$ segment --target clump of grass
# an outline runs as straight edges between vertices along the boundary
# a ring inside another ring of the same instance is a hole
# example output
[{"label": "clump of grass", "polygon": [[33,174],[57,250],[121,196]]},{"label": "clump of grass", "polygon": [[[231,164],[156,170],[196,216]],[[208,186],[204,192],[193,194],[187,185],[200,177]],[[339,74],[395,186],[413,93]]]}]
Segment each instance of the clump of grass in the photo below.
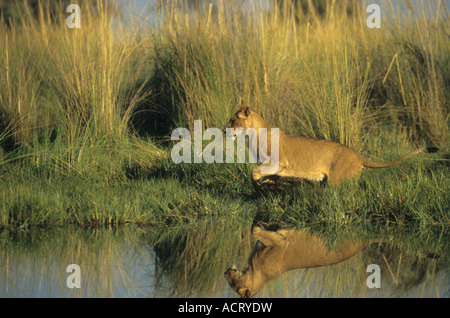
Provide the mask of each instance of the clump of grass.
[{"label": "clump of grass", "polygon": [[[31,10],[25,10],[20,24],[8,27],[3,20],[0,24],[0,44],[4,49],[0,55],[0,67],[3,74],[0,78],[0,127],[10,127],[10,138],[14,140],[11,148],[20,148],[25,152],[30,152],[36,165],[54,166],[57,170],[94,171],[108,165],[114,167],[114,160],[130,159],[142,163],[141,156],[157,158],[163,153],[149,142],[145,153],[141,153],[143,142],[132,137],[131,120],[135,108],[152,93],[144,88],[150,76],[145,76],[148,65],[138,63],[142,53],[137,34],[125,29],[112,3],[101,1],[84,1],[80,4],[82,8],[82,28],[73,30],[66,26],[67,15],[64,10],[51,16],[44,13],[52,11],[53,2],[39,2],[38,18],[33,17]],[[121,157],[132,146],[136,154],[134,158],[130,157],[131,152]],[[114,158],[111,165],[108,158]]]}]

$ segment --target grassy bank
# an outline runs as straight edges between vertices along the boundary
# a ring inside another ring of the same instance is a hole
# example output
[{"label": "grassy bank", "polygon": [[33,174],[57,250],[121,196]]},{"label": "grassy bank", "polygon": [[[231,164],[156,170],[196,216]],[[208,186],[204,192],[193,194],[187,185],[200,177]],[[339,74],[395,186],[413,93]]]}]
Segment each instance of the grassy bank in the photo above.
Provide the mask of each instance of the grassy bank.
[{"label": "grassy bank", "polygon": [[[82,29],[67,29],[65,10],[55,12],[53,2],[42,1],[35,11],[28,8],[15,23],[0,22],[0,227],[25,227],[69,224],[96,225],[133,223],[160,226],[171,226],[232,217],[253,217],[294,224],[395,224],[412,223],[422,226],[449,224],[448,120],[450,93],[450,44],[447,25],[439,16],[427,20],[420,7],[403,8],[410,18],[383,22],[382,29],[367,29],[365,9],[348,0],[347,6],[339,6],[333,1],[326,1],[325,12],[313,6],[295,6],[290,2],[274,2],[264,11],[253,1],[244,6],[238,2],[218,1],[217,5],[188,10],[186,3],[160,2],[155,8],[156,14],[138,29],[124,25],[116,7],[101,1],[82,1]],[[303,186],[286,193],[272,193],[263,197],[256,194],[249,182],[252,164],[196,164],[176,165],[170,161],[170,131],[177,127],[193,128],[193,119],[202,119],[205,127],[223,127],[241,103],[248,103],[269,122],[287,133],[339,141],[376,160],[390,160],[422,146],[438,146],[442,151],[436,155],[422,155],[389,169],[365,172],[357,183],[334,187]]]},{"label": "grassy bank", "polygon": [[0,200],[0,227],[20,227],[77,224],[87,226],[110,225],[114,226],[129,223],[162,227],[192,224],[205,221],[214,222],[223,218],[249,219],[254,218],[266,222],[297,226],[328,225],[394,226],[412,224],[422,227],[435,226],[448,226],[450,222],[448,207],[449,195],[447,190],[449,186],[448,167],[441,162],[424,159],[412,160],[392,169],[381,171],[366,171],[356,184],[346,184],[340,187],[300,186],[284,193],[272,193],[262,196],[255,193],[250,181],[252,165],[186,164],[177,165],[166,159],[153,171],[138,174],[133,170],[113,178],[104,175],[94,176],[84,176],[73,173],[66,175],[36,168],[29,165],[8,165],[8,171],[2,170],[3,185]]}]

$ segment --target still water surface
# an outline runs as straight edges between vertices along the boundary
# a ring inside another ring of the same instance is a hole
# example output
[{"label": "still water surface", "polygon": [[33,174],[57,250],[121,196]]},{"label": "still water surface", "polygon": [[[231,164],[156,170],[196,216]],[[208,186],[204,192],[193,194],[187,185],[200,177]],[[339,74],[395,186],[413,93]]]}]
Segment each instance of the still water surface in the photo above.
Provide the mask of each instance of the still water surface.
[{"label": "still water surface", "polygon": [[[288,248],[275,253],[275,246],[262,236],[252,235],[251,224],[229,224],[224,221],[213,224],[203,224],[184,228],[166,229],[162,232],[149,228],[132,227],[91,229],[72,227],[45,229],[22,232],[0,232],[0,297],[239,297],[224,278],[224,271],[234,263],[240,271],[248,266],[248,261],[253,249],[253,271],[263,263],[270,270],[289,263],[291,267],[311,266],[314,262],[322,267],[294,269],[277,273],[273,279],[266,279],[258,293],[253,297],[450,297],[450,273],[448,265],[448,254],[447,233],[438,231],[424,232],[384,231],[383,235],[368,234],[336,236],[334,232],[320,233],[308,229],[273,232],[274,227],[263,229],[268,236],[283,241]],[[80,265],[81,288],[67,288],[67,279],[71,274],[65,270],[70,263]],[[366,272],[369,264],[377,264],[380,268],[381,288],[368,288],[366,281],[373,272]],[[322,264],[323,260],[336,263],[332,257],[345,259],[332,265]],[[258,238],[266,244],[256,243]],[[382,242],[370,244],[374,240]]]}]

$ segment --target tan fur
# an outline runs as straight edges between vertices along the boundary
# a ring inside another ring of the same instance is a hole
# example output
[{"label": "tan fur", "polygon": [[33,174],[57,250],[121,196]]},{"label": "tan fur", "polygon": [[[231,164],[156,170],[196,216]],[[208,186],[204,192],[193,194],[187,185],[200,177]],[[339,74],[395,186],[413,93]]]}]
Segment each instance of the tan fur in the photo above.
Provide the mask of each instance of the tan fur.
[{"label": "tan fur", "polygon": [[238,270],[234,265],[227,270],[224,275],[231,287],[242,297],[246,298],[251,297],[255,294],[269,281],[278,277],[287,271],[295,269],[318,267],[335,264],[343,261],[353,256],[369,244],[379,241],[376,239],[367,243],[359,242],[351,243],[348,241],[344,242],[337,248],[331,250],[327,249],[324,241],[319,237],[308,233],[304,230],[300,231],[294,230],[267,231],[255,225],[252,230],[253,236],[258,240],[255,245],[248,262],[248,267],[243,271]]},{"label": "tan fur", "polygon": [[[363,167],[378,168],[383,168],[396,164],[409,157],[424,152],[434,152],[438,150],[437,148],[425,148],[414,151],[396,160],[383,163],[375,163],[362,157],[358,153],[346,146],[339,143],[325,140],[321,140],[310,138],[290,136],[286,135],[280,130],[279,133],[279,167],[277,173],[264,175],[261,172],[261,167],[271,165],[265,162],[252,172],[252,182],[258,190],[263,183],[269,184],[274,183],[273,176],[289,179],[294,179],[310,181],[327,181],[333,184],[338,184],[345,180],[359,176]],[[267,148],[270,149],[271,140],[270,137],[270,126],[255,112],[245,105],[240,107],[239,111],[233,115],[225,128],[242,128],[245,130],[249,128],[255,128],[257,132],[262,128],[266,128],[268,132],[268,141]],[[258,136],[258,147],[259,145],[259,134]]]}]

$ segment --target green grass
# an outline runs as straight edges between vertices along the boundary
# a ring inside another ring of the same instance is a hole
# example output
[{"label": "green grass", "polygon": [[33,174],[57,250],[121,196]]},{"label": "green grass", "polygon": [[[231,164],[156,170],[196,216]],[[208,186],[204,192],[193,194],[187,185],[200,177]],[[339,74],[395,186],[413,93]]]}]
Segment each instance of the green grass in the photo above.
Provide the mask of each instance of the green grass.
[{"label": "green grass", "polygon": [[[414,224],[420,227],[450,225],[449,202],[448,140],[450,52],[447,25],[438,17],[426,21],[419,7],[404,23],[392,21],[373,31],[365,26],[366,11],[355,4],[350,4],[352,15],[332,1],[326,1],[326,10],[319,15],[287,2],[268,11],[261,10],[252,2],[245,17],[237,2],[220,1],[214,10],[207,6],[195,14],[187,15],[185,6],[160,1],[156,16],[162,26],[156,30],[148,26],[139,32],[124,26],[114,7],[99,1],[83,1],[83,28],[71,30],[66,27],[64,12],[35,17],[29,9],[11,26],[0,20],[0,228],[23,228],[69,224],[91,225],[117,225],[129,223],[166,227],[227,218],[255,217],[295,225],[389,225]],[[241,103],[248,103],[271,124],[279,126],[286,133],[339,141],[376,160],[390,160],[422,146],[439,146],[442,152],[412,158],[398,166],[382,170],[366,170],[358,182],[337,187],[303,186],[285,192],[258,196],[251,185],[250,176],[253,166],[249,164],[192,164],[176,165],[170,161],[170,131],[177,127],[193,128],[193,119],[202,119],[205,127],[223,127]],[[37,11],[48,12],[50,3],[43,1]]]},{"label": "green grass", "polygon": [[302,185],[281,193],[272,193],[262,196],[255,192],[250,181],[252,165],[246,164],[185,164],[177,165],[166,159],[151,171],[145,171],[128,168],[122,175],[103,173],[85,176],[74,172],[63,174],[43,168],[39,169],[26,163],[5,165],[7,169],[0,169],[3,181],[0,204],[0,227],[48,226],[65,224],[94,225],[117,225],[129,223],[167,227],[225,218],[239,218],[249,215],[271,223],[280,223],[292,226],[343,224],[367,226],[414,224],[420,227],[435,226],[448,226],[450,222],[448,207],[449,197],[447,190],[449,186],[448,167],[440,161],[416,158],[393,168],[382,170],[365,170],[359,181],[337,187],[314,185]]}]

